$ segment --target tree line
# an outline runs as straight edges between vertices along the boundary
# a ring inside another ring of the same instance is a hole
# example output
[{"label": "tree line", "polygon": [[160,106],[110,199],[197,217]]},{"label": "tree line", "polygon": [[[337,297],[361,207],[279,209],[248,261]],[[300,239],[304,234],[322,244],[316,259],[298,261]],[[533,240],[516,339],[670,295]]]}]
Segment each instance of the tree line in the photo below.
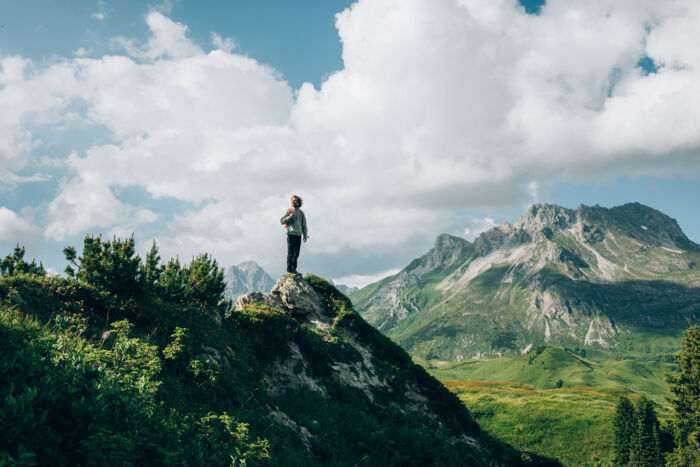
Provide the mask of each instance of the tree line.
[{"label": "tree line", "polygon": [[644,395],[634,404],[624,395],[618,401],[614,422],[614,446],[615,462],[619,465],[628,465],[637,467],[648,466],[700,467],[700,331],[696,324],[685,331],[680,351],[674,356],[680,370],[678,374],[667,374],[666,379],[675,398],[669,399],[673,409],[672,417],[664,428],[660,425],[652,402]]}]

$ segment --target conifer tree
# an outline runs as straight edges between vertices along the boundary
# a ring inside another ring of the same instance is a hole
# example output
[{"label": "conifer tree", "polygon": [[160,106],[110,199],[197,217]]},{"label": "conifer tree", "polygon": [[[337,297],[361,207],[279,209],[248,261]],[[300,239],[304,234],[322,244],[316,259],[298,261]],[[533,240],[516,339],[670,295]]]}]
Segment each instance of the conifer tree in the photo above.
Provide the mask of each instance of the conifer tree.
[{"label": "conifer tree", "polygon": [[637,421],[634,407],[630,401],[626,396],[621,396],[618,402],[614,422],[614,448],[615,462],[620,465],[625,465],[629,462],[632,439],[637,427]]},{"label": "conifer tree", "polygon": [[26,274],[44,276],[46,275],[46,271],[41,262],[37,265],[34,259],[29,263],[24,260],[25,252],[26,254],[25,248],[18,245],[17,244],[13,251],[13,252],[0,261],[0,276],[9,276],[17,274]]},{"label": "conifer tree", "polygon": [[637,467],[655,467],[663,465],[659,436],[659,423],[652,402],[644,394],[635,406],[636,429],[632,441],[629,460],[629,465]]},{"label": "conifer tree", "polygon": [[157,296],[159,291],[158,289],[162,286],[161,281],[164,268],[160,263],[160,255],[159,255],[155,240],[153,240],[152,246],[147,254],[145,259],[139,266],[142,281],[145,290],[153,295]]},{"label": "conifer tree", "polygon": [[686,330],[680,351],[675,356],[680,368],[680,373],[676,375],[667,374],[666,379],[670,386],[671,392],[675,397],[672,401],[674,413],[672,421],[674,432],[675,449],[668,459],[668,464],[674,466],[700,466],[700,329],[695,325]]},{"label": "conifer tree", "polygon": [[[135,241],[133,235],[128,239],[124,240],[115,238],[111,241],[102,241],[101,236],[88,236],[84,239],[82,256],[78,257],[75,248],[69,246],[63,250],[66,258],[73,266],[69,265],[65,270],[68,275],[107,291],[121,298],[130,298],[139,294],[142,289],[139,267],[141,260],[135,253]],[[72,268],[77,267],[77,271]]]}]

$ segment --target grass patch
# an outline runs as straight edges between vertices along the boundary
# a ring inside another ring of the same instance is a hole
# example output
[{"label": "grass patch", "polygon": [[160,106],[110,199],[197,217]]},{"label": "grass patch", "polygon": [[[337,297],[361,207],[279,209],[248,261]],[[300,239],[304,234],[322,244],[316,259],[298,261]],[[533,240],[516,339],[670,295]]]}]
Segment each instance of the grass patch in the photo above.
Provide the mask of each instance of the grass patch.
[{"label": "grass patch", "polygon": [[[587,387],[576,387],[544,389],[521,383],[512,383],[469,381],[443,381],[446,387],[456,394],[470,409],[473,417],[483,429],[521,450],[526,450],[540,455],[558,459],[564,465],[579,466],[612,465],[613,421],[617,401],[622,394],[628,394],[633,400],[637,397],[622,389]],[[660,419],[668,418],[668,411],[659,410]]]}]

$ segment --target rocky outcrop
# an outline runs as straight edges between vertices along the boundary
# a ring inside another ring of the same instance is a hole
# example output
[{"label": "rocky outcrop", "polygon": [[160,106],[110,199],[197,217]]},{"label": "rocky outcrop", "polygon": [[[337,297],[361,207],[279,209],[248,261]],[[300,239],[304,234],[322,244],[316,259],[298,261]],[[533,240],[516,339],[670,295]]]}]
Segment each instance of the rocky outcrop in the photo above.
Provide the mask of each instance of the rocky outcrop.
[{"label": "rocky outcrop", "polygon": [[[274,398],[279,398],[289,391],[310,391],[325,399],[332,399],[344,391],[353,391],[362,395],[375,410],[389,410],[424,419],[450,434],[451,442],[477,451],[477,465],[512,465],[524,463],[518,454],[514,457],[510,447],[497,446],[491,438],[488,442],[459,399],[412,361],[406,353],[369,325],[353,310],[348,300],[328,283],[317,278],[302,279],[299,275],[283,275],[269,293],[250,293],[239,297],[234,307],[235,312],[250,310],[264,312],[276,311],[292,318],[300,328],[310,330],[314,339],[321,338],[326,349],[322,351],[318,344],[311,346],[308,341],[291,338],[285,343],[287,351],[273,358],[264,370],[266,392]],[[313,451],[314,437],[312,428],[289,416],[281,407],[273,406],[269,411],[275,419],[298,433],[300,439],[309,451]]]},{"label": "rocky outcrop", "polygon": [[253,292],[240,296],[233,307],[238,310],[247,305],[253,303],[258,302],[270,307],[282,310],[293,315],[306,315],[318,317],[322,314],[321,298],[318,295],[306,282],[297,275],[287,274],[276,282],[269,293]]}]

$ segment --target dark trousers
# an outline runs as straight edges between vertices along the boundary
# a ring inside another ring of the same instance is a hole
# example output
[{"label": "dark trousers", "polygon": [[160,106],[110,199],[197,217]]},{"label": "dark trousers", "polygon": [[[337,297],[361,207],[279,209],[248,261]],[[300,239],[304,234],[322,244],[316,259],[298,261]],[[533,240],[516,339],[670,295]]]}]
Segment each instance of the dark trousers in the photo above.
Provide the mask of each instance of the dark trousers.
[{"label": "dark trousers", "polygon": [[287,237],[288,254],[287,255],[287,272],[296,272],[297,266],[297,260],[299,255],[302,237],[299,235],[292,235],[288,234]]}]

